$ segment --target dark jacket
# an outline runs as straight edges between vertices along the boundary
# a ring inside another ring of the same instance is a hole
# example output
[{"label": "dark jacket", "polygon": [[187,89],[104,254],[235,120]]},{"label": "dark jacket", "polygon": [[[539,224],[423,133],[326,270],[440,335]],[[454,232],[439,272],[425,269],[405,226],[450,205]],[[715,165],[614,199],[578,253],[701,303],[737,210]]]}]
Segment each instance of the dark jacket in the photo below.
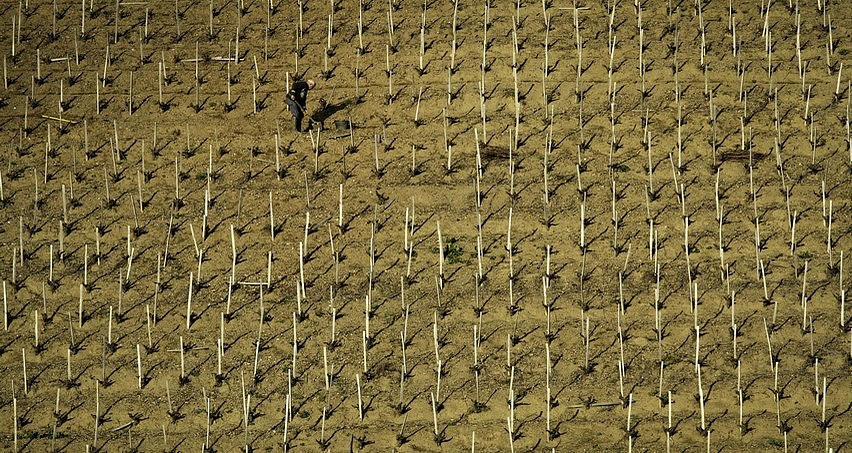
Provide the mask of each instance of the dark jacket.
[{"label": "dark jacket", "polygon": [[305,108],[309,89],[306,81],[296,81],[292,86],[287,96],[287,98],[294,101],[303,108]]}]

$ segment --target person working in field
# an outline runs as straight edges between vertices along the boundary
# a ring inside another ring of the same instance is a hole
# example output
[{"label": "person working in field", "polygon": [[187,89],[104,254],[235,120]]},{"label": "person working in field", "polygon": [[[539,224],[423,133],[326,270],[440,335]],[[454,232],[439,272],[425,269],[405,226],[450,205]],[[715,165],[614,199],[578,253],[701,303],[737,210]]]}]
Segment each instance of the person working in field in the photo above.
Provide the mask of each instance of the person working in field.
[{"label": "person working in field", "polygon": [[308,91],[313,89],[316,84],[314,80],[310,79],[306,81],[296,81],[287,94],[285,101],[287,104],[290,112],[294,118],[294,127],[297,132],[302,132],[302,120],[306,114],[306,106]]}]

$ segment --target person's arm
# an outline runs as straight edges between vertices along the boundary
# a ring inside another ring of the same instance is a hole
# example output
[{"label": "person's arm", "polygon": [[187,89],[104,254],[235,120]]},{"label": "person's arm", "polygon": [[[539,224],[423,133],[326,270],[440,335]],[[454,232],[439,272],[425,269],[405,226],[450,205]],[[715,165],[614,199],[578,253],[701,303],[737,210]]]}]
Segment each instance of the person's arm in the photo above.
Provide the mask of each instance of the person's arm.
[{"label": "person's arm", "polygon": [[306,104],[307,92],[308,90],[307,83],[303,81],[298,81],[293,84],[290,91],[287,95],[288,98],[302,105]]},{"label": "person's arm", "polygon": [[302,81],[302,84],[297,92],[297,101],[304,109],[306,106],[308,93],[309,89],[306,83]]}]

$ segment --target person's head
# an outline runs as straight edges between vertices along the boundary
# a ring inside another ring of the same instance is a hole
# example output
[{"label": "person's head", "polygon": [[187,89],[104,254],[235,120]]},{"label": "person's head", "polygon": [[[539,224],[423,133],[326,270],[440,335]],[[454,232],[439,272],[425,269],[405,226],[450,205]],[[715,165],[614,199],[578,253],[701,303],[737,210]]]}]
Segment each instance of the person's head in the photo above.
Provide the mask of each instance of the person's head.
[{"label": "person's head", "polygon": [[312,89],[316,86],[316,82],[312,79],[310,79],[306,81],[308,89]]}]

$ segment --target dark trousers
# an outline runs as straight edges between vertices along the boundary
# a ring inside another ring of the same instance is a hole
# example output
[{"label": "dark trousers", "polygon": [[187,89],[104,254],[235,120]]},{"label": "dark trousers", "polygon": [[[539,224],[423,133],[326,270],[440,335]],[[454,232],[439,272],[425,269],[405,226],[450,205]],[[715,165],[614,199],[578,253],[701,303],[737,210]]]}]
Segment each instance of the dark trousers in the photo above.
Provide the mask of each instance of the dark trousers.
[{"label": "dark trousers", "polygon": [[298,132],[302,132],[302,120],[304,116],[303,108],[300,107],[295,101],[290,99],[286,99],[289,111],[294,118],[294,129]]}]

